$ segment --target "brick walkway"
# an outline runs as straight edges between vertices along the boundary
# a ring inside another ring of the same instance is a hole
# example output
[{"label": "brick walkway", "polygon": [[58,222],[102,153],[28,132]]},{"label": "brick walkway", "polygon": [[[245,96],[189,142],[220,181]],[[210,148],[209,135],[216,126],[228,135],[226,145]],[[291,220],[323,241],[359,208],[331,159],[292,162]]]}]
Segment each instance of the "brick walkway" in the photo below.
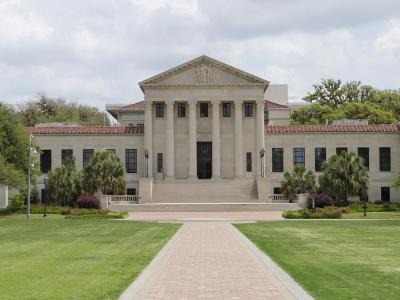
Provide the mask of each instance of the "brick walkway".
[{"label": "brick walkway", "polygon": [[155,265],[150,265],[151,273],[134,293],[127,291],[122,295],[121,299],[171,299],[175,300],[186,299],[296,299],[289,291],[249,248],[242,240],[230,223],[226,222],[187,222],[175,238],[170,247],[162,256],[161,260],[157,261]]}]

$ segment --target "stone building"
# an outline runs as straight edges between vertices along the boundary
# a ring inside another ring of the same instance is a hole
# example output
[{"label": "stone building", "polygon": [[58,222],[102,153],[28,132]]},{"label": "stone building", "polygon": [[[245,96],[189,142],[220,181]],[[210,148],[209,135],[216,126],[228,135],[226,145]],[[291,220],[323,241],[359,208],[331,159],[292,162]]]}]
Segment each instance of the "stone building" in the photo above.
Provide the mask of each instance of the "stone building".
[{"label": "stone building", "polygon": [[[321,163],[330,156],[341,151],[354,151],[363,157],[370,171],[370,185],[368,193],[370,201],[400,201],[400,192],[390,187],[393,176],[400,171],[400,127],[395,125],[289,125],[289,113],[287,85],[270,85],[268,81],[206,56],[201,56],[143,81],[138,83],[144,94],[144,100],[128,105],[107,105],[105,109],[118,120],[119,125],[108,127],[102,126],[36,127],[30,129],[41,149],[41,168],[46,172],[60,166],[65,157],[74,155],[78,167],[82,167],[96,150],[111,149],[126,163],[127,194],[138,195],[139,203],[146,204],[177,203],[211,205],[217,203],[243,204],[248,203],[259,204],[272,202],[272,194],[280,194],[280,183],[284,172],[292,170],[294,164],[302,165],[320,175]],[[43,183],[39,179],[38,188],[43,190]],[[265,157],[260,156],[261,149],[265,149]],[[148,160],[144,156],[145,148],[148,153]]]}]

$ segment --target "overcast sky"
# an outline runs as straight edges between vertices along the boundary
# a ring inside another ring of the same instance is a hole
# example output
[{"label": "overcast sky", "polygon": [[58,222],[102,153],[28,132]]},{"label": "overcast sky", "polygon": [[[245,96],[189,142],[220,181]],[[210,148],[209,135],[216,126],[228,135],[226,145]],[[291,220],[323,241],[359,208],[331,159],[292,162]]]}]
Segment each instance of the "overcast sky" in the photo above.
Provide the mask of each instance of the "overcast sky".
[{"label": "overcast sky", "polygon": [[42,0],[0,0],[0,100],[16,103],[29,99],[44,91],[47,95],[97,106],[103,110],[105,103],[129,103],[139,101],[143,97],[137,82],[203,54],[207,55],[264,78],[273,83],[288,83],[290,96],[299,99],[312,89],[312,84],[323,78],[339,78],[345,80],[358,80],[379,88],[400,88],[400,0],[366,0],[212,0],[64,0],[60,1]]}]

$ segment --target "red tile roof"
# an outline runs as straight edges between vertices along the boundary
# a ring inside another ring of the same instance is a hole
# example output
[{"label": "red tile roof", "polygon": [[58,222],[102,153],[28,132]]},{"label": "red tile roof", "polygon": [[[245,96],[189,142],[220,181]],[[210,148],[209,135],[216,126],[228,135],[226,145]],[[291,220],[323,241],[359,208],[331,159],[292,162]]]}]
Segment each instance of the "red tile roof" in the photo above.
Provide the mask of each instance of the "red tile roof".
[{"label": "red tile roof", "polygon": [[400,125],[392,124],[385,124],[375,125],[369,124],[371,125],[265,125],[265,132],[268,134],[280,134],[315,133],[359,133],[357,132],[366,133],[370,132],[389,133],[396,133],[400,132]]},{"label": "red tile roof", "polygon": [[290,109],[290,107],[277,103],[267,100],[265,100],[265,107],[269,109]]},{"label": "red tile roof", "polygon": [[[138,102],[121,107],[119,110],[126,111],[143,111],[144,109],[144,101],[139,101],[141,102]],[[265,108],[272,109],[290,109],[289,107],[284,105],[280,104],[267,100],[265,100]]]},{"label": "red tile roof", "polygon": [[117,125],[119,126],[75,126],[53,127],[30,127],[25,129],[33,135],[94,135],[121,135],[130,134],[128,135],[136,134],[140,134],[144,133],[144,125],[130,126],[123,126]]}]

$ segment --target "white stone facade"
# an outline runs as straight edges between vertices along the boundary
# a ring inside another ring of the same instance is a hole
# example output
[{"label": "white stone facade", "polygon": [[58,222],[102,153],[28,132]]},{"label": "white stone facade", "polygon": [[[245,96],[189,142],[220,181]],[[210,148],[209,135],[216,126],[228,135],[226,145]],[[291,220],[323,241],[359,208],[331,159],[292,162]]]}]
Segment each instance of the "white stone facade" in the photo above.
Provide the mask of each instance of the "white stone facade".
[{"label": "white stone facade", "polygon": [[[125,149],[137,149],[137,173],[126,175],[129,188],[135,188],[140,195],[139,182],[145,175],[144,149],[149,152],[148,179],[140,183],[145,193],[141,202],[152,202],[169,198],[164,193],[171,193],[178,199],[182,195],[172,193],[174,189],[184,190],[195,182],[206,182],[204,196],[210,198],[224,189],[229,196],[229,182],[242,182],[231,189],[235,194],[248,193],[246,200],[268,201],[268,194],[272,194],[283,178],[283,172],[293,169],[293,148],[304,148],[305,167],[315,172],[315,147],[326,148],[326,158],[335,153],[338,146],[357,153],[359,147],[368,148],[371,180],[369,195],[370,200],[381,200],[381,187],[388,188],[393,177],[400,169],[400,130],[394,124],[389,131],[381,127],[341,127],[337,130],[320,126],[310,128],[289,126],[289,108],[287,104],[287,85],[270,86],[268,81],[205,56],[195,59],[139,83],[144,95],[144,102],[130,105],[108,105],[107,110],[116,117],[121,124],[129,127],[144,123],[144,133],[128,134],[89,134],[75,133],[51,134],[41,131],[33,132],[41,149],[52,149],[52,170],[61,164],[61,149],[73,149],[78,166],[82,166],[82,149],[115,149],[118,156],[125,161]],[[391,162],[390,171],[379,171],[379,147],[390,148]],[[272,148],[283,148],[283,170],[278,172],[272,170]],[[259,154],[261,149],[266,149],[263,165],[266,177],[260,180],[262,162]],[[390,201],[400,201],[400,192],[390,188]],[[265,126],[266,100],[275,101],[268,109],[269,126]],[[237,201],[245,199],[245,195],[240,195]],[[201,191],[193,188],[200,198]],[[43,187],[39,180],[39,190]]]}]

